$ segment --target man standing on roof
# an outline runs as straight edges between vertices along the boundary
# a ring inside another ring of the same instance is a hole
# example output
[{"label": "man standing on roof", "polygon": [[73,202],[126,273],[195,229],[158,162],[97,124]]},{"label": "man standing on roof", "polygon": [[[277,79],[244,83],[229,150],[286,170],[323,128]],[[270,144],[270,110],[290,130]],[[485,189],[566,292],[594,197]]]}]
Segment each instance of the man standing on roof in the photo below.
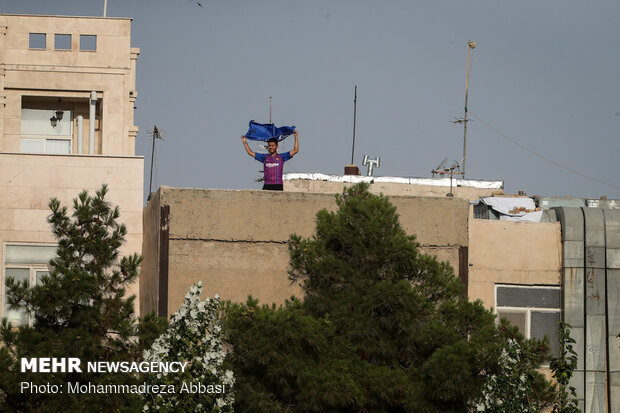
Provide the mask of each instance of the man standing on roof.
[{"label": "man standing on roof", "polygon": [[283,191],[283,183],[282,176],[284,163],[298,153],[299,150],[298,135],[297,129],[294,132],[295,141],[293,150],[281,154],[277,153],[278,141],[275,137],[268,140],[268,154],[253,152],[248,145],[245,136],[241,136],[246,152],[252,157],[263,164],[264,168],[264,181],[263,190],[274,190]]}]

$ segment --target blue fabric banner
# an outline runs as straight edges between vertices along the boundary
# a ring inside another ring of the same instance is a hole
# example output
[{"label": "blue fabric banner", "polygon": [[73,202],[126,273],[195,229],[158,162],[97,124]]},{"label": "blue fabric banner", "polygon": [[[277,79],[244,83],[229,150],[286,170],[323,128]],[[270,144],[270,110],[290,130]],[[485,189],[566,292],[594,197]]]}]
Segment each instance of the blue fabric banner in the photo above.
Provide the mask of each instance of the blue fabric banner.
[{"label": "blue fabric banner", "polygon": [[276,138],[279,142],[295,132],[295,126],[287,126],[277,127],[273,124],[262,124],[251,120],[249,123],[249,127],[248,131],[245,135],[246,139],[250,140],[261,141],[267,141],[271,138]]}]

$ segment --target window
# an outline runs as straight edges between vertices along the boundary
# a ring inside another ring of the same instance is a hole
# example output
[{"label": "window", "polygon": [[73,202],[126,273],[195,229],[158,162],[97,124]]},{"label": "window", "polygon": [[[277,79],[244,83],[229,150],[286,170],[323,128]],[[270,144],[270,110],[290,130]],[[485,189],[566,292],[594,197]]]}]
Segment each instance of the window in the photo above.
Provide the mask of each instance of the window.
[{"label": "window", "polygon": [[3,316],[14,326],[29,324],[32,320],[31,314],[22,309],[10,309],[6,300],[6,279],[10,277],[21,282],[25,281],[30,285],[40,284],[43,277],[49,276],[49,270],[47,265],[51,259],[55,257],[57,246],[45,245],[5,245],[5,252],[4,268],[2,280],[2,292]]},{"label": "window", "polygon": [[97,36],[95,35],[80,35],[80,51],[96,51],[97,40]]},{"label": "window", "polygon": [[71,110],[64,110],[63,119],[57,122],[55,127],[52,127],[50,119],[55,113],[55,109],[35,109],[23,108],[21,116],[21,133],[20,152],[25,153],[72,154],[72,114]]},{"label": "window", "polygon": [[513,325],[517,326],[522,334],[529,338],[536,338],[541,339],[548,336],[551,354],[555,356],[559,355],[559,346],[558,323],[560,319],[560,308],[561,300],[560,287],[534,286],[536,287],[507,285],[496,285],[496,311],[498,319],[505,318]]},{"label": "window", "polygon": [[23,153],[35,153],[58,154],[71,154],[71,141],[66,139],[37,139],[23,138],[21,141],[20,151]]},{"label": "window", "polygon": [[69,34],[55,34],[55,50],[71,50],[71,35]]},{"label": "window", "polygon": [[29,33],[29,48],[32,49],[38,49],[45,50],[46,48],[46,34],[42,33]]},{"label": "window", "polygon": [[474,205],[474,218],[476,219],[499,220],[499,213],[493,209],[489,206],[483,203],[479,203],[478,205]]}]

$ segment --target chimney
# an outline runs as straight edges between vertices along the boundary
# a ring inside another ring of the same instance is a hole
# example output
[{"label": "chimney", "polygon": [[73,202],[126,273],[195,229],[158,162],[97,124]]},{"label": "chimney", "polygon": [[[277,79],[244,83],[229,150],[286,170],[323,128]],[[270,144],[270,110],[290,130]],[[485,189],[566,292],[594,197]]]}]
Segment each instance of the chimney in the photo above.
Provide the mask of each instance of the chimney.
[{"label": "chimney", "polygon": [[354,164],[347,164],[344,169],[344,174],[347,175],[360,175],[360,172],[358,166]]}]

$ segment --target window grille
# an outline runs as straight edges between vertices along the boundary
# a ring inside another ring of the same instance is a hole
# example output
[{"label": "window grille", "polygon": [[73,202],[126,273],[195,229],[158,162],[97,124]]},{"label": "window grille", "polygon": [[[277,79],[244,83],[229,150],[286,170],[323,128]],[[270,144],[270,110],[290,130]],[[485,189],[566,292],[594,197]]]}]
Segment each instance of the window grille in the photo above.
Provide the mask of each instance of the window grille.
[{"label": "window grille", "polygon": [[496,285],[496,312],[498,319],[505,318],[513,325],[517,326],[522,334],[527,338],[543,339],[546,335],[549,339],[550,352],[554,357],[560,354],[559,342],[558,323],[561,319],[561,300],[560,287]]}]

